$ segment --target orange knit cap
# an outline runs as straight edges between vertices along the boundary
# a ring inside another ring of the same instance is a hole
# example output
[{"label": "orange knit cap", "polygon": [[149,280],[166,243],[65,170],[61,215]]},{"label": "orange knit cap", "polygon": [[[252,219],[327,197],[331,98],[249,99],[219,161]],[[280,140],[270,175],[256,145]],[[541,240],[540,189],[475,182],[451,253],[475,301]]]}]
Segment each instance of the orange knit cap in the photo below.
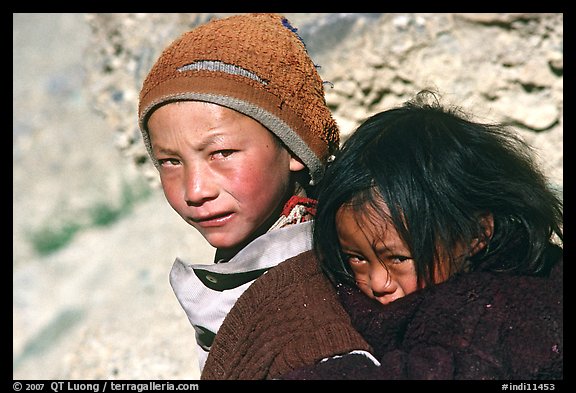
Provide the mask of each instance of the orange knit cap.
[{"label": "orange knit cap", "polygon": [[284,143],[306,166],[310,172],[311,184],[317,183],[323,175],[326,162],[338,147],[339,141],[338,128],[325,101],[323,83],[302,41],[287,19],[278,14],[243,14],[208,22],[182,35],[164,50],[144,81],[140,94],[139,111],[139,124],[147,150],[155,164],[147,127],[147,122],[152,112],[163,104],[174,101],[189,100],[210,102],[230,108],[255,119],[281,139]]}]

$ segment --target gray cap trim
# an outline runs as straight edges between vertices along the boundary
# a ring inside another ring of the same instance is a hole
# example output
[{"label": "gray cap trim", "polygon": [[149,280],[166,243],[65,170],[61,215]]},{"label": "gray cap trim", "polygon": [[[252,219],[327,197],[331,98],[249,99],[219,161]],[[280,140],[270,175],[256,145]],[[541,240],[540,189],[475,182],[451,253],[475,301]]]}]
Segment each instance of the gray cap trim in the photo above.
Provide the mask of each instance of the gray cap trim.
[{"label": "gray cap trim", "polygon": [[237,75],[249,78],[262,84],[263,85],[267,85],[268,83],[256,74],[250,71],[236,65],[232,64],[225,63],[221,61],[201,60],[180,67],[176,70],[180,72],[191,71],[204,71],[221,72],[226,73],[232,75]]}]

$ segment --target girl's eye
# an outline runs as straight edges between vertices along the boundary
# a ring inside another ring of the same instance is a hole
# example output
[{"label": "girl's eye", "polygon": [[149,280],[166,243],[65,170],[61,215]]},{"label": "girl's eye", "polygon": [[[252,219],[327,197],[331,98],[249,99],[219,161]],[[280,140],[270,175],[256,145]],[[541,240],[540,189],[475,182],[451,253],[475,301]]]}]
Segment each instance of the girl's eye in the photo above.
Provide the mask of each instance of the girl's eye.
[{"label": "girl's eye", "polygon": [[411,257],[405,256],[395,255],[393,255],[389,257],[389,261],[390,260],[392,264],[401,264],[412,259]]},{"label": "girl's eye", "polygon": [[358,265],[363,264],[368,262],[363,258],[359,256],[355,255],[351,255],[347,254],[345,257],[350,264],[353,265]]},{"label": "girl's eye", "polygon": [[348,263],[348,265],[352,272],[356,277],[357,280],[359,275],[364,275],[369,273],[369,268],[370,266],[368,261],[364,258],[360,256],[351,254],[345,254],[344,256]]}]

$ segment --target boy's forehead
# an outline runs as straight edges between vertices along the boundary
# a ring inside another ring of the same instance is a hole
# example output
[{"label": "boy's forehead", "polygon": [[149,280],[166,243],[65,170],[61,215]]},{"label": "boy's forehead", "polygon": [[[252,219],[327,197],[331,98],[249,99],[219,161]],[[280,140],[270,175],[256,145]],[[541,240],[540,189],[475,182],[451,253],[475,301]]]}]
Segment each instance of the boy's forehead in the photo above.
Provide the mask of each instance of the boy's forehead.
[{"label": "boy's forehead", "polygon": [[203,101],[184,100],[171,102],[158,107],[151,113],[148,123],[151,139],[155,139],[159,136],[170,131],[179,130],[185,134],[189,133],[202,140],[204,144],[217,143],[229,138],[255,140],[271,140],[280,146],[286,148],[280,138],[254,118],[232,108]]}]

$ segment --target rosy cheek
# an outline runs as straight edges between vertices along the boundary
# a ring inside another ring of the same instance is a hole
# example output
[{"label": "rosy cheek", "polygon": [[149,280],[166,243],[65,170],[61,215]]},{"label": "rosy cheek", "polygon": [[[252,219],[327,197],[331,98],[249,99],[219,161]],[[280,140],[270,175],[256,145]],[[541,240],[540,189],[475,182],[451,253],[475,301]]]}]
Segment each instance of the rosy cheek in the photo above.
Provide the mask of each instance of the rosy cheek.
[{"label": "rosy cheek", "polygon": [[179,197],[179,190],[176,183],[173,181],[169,181],[164,178],[161,177],[161,182],[164,194],[171,205],[177,204]]},{"label": "rosy cheek", "polygon": [[352,268],[356,284],[363,293],[370,297],[374,297],[372,291],[370,287],[370,280],[365,268],[364,269],[361,267],[365,267],[366,264],[357,265],[352,263]]},{"label": "rosy cheek", "polygon": [[367,296],[373,298],[374,296],[373,291],[372,291],[370,286],[369,281],[356,277],[356,283],[359,289]]}]

